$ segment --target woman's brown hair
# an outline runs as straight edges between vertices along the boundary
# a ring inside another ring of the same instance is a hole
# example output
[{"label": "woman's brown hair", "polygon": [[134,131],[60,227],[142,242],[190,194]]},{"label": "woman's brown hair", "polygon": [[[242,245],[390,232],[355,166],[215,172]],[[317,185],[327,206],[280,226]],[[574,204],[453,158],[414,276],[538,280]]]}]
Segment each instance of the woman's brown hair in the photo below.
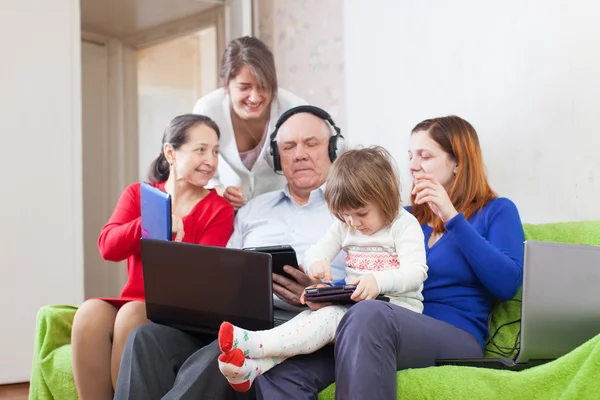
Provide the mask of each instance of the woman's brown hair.
[{"label": "woman's brown hair", "polygon": [[249,36],[245,36],[233,40],[229,42],[224,52],[221,60],[220,77],[223,86],[227,86],[231,80],[235,78],[244,66],[247,67],[257,80],[260,88],[271,93],[272,99],[276,98],[278,87],[277,77],[274,59],[273,55],[266,44],[257,38]]},{"label": "woman's brown hair", "polygon": [[384,148],[377,146],[347,151],[338,157],[331,167],[327,180],[324,196],[330,210],[340,221],[344,222],[343,213],[347,211],[361,208],[370,203],[374,203],[381,208],[386,220],[386,224],[390,224],[398,216],[400,205],[400,186],[398,176],[392,156]]},{"label": "woman's brown hair", "polygon": [[[466,219],[470,218],[473,214],[482,208],[490,201],[497,197],[487,181],[481,150],[477,133],[471,124],[458,116],[447,116],[422,121],[414,127],[411,134],[423,131],[428,132],[430,136],[457,164],[457,171],[454,179],[448,191],[448,195],[456,210],[463,213]],[[435,233],[441,233],[445,231],[444,224],[441,219],[436,216],[427,204],[414,204],[415,195],[411,195],[411,200],[413,207],[413,214],[421,224],[427,223],[431,224]]]}]

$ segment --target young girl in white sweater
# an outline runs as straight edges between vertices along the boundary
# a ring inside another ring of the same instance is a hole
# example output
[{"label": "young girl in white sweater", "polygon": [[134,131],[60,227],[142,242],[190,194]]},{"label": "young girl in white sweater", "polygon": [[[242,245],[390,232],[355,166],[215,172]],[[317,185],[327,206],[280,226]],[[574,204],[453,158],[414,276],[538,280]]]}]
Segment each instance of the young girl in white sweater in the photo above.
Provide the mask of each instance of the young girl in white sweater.
[{"label": "young girl in white sweater", "polygon": [[[341,155],[332,165],[325,188],[325,198],[332,214],[338,218],[324,238],[307,251],[304,261],[309,276],[330,282],[332,278],[330,261],[343,249],[346,253],[346,283],[357,285],[351,300],[358,301],[371,300],[380,295],[386,295],[393,304],[421,313],[423,309],[422,287],[427,275],[426,257],[422,230],[416,219],[401,207],[399,181],[390,154],[380,146],[349,151]],[[336,329],[349,306],[331,305],[320,308],[314,304],[308,304],[315,310],[306,310],[281,326],[265,331],[249,331],[225,322],[220,326],[219,345],[223,353],[219,358],[219,368],[234,389],[247,392],[255,378],[288,358],[300,354],[308,354],[334,342]]]}]

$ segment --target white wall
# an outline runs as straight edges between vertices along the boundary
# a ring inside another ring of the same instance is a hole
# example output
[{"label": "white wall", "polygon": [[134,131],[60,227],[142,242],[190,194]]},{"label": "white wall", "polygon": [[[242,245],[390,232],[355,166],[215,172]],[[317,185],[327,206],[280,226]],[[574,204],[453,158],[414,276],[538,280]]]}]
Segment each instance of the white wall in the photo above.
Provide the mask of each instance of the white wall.
[{"label": "white wall", "polygon": [[3,172],[0,201],[0,306],[2,313],[0,336],[0,384],[29,380],[36,314],[41,305],[56,303],[78,304],[83,300],[81,114],[79,1],[75,0],[3,0],[0,4],[0,48],[5,50],[0,66],[0,108]]},{"label": "white wall", "polygon": [[[344,55],[343,0],[298,0],[294,1],[276,0],[254,0],[258,8],[255,13],[258,18],[258,35],[271,49],[274,55],[279,86],[297,95],[313,105],[321,107],[329,113],[345,135],[346,120],[345,115]],[[366,0],[364,4],[371,4]]]},{"label": "white wall", "polygon": [[344,0],[345,46],[348,133],[354,142],[385,145],[395,156],[403,173],[402,182],[406,190],[411,186],[407,170],[407,148],[410,129],[424,118],[455,114],[467,119],[478,131],[491,184],[500,194],[515,200],[525,222],[538,222],[599,219],[598,195],[600,191],[600,73],[600,3],[592,0],[573,2],[554,0],[511,0],[500,2],[465,0],[446,1]]}]

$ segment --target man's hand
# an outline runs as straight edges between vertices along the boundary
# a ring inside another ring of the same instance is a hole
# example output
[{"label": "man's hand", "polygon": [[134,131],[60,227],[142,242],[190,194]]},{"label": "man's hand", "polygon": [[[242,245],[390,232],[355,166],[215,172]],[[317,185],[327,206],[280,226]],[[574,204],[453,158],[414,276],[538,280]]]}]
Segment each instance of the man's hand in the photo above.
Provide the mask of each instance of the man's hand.
[{"label": "man's hand", "polygon": [[301,299],[305,289],[309,286],[322,283],[318,280],[313,280],[304,273],[301,266],[297,269],[286,265],[284,267],[284,271],[293,277],[296,281],[287,278],[278,274],[273,273],[273,291],[277,297],[289,304],[295,306],[302,306]]}]

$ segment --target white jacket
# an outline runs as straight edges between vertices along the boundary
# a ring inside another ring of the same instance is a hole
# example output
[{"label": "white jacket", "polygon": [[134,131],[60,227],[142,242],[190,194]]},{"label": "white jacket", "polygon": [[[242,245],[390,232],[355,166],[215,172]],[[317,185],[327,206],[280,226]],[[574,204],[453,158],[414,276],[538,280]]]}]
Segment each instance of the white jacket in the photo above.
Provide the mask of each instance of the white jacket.
[{"label": "white jacket", "polygon": [[[222,88],[214,91],[199,99],[194,106],[193,113],[207,116],[214,120],[221,132],[219,164],[217,172],[207,187],[224,186],[238,186],[242,188],[247,200],[254,198],[261,194],[282,189],[287,183],[285,176],[273,172],[273,162],[270,153],[270,141],[268,136],[265,141],[264,145],[258,158],[251,170],[247,169],[240,158],[234,134],[230,111],[230,98],[226,91]],[[270,135],[274,131],[276,122],[282,113],[295,106],[307,104],[303,99],[283,89],[278,89],[277,97],[271,104],[269,124],[267,134]]]}]

